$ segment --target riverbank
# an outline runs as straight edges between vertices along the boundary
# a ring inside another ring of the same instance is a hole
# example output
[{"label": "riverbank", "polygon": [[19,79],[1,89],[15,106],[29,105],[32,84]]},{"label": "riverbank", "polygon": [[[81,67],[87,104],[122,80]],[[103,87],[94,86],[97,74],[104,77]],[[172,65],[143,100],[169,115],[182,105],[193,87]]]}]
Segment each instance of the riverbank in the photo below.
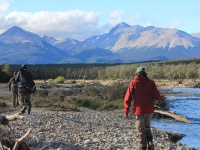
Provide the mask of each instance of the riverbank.
[{"label": "riverbank", "polygon": [[[23,136],[28,129],[32,127],[32,134],[28,137],[27,142],[32,149],[37,149],[56,150],[59,148],[65,150],[108,150],[137,150],[138,146],[135,130],[134,124],[135,124],[134,116],[132,114],[129,119],[123,118],[123,109],[117,112],[103,111],[97,111],[89,109],[83,108],[79,108],[79,111],[70,111],[66,112],[62,111],[48,111],[43,109],[33,108],[31,114],[32,115],[24,114],[26,120],[22,121],[14,121],[9,123],[12,129],[9,134],[19,137]],[[170,150],[174,149],[189,150],[193,149],[188,145],[184,146],[178,141],[173,143],[171,133],[153,128],[152,127],[152,131],[154,139],[155,149],[158,150]],[[7,91],[5,83],[2,86],[1,95],[0,99],[2,100],[6,97],[11,95],[11,92]],[[164,86],[172,87],[173,86],[166,83],[173,83],[179,85],[184,85],[178,81],[171,82],[163,81],[156,81],[156,84]],[[8,114],[12,114],[19,111],[21,109],[19,107],[11,112],[7,110],[11,108],[11,102],[4,113]],[[110,84],[113,82],[111,81],[102,81],[103,84]],[[82,84],[86,81],[76,81],[76,84]],[[86,82],[92,82],[91,80]],[[124,81],[128,83],[130,81]],[[119,81],[112,81],[117,82]],[[2,101],[6,102],[5,100]]]},{"label": "riverbank", "polygon": [[200,137],[199,132],[200,134],[200,109],[199,111],[200,103],[200,88],[173,88],[172,91],[175,94],[167,94],[166,97],[170,107],[169,111],[174,112],[187,118],[192,122],[192,124],[184,123],[173,120],[166,119],[152,120],[152,126],[153,126],[158,129],[163,130],[180,133],[185,134],[185,138],[184,136],[180,141],[182,144],[189,145],[199,150],[200,150],[200,145],[199,141]]},{"label": "riverbank", "polygon": [[[23,121],[14,121],[10,122],[11,129],[10,134],[18,137],[22,137],[30,127],[32,129],[32,133],[26,140],[28,145],[33,149],[57,150],[59,148],[63,150],[128,150],[138,150],[138,144],[136,136],[134,124],[135,120],[132,114],[129,119],[124,118],[122,113],[116,113],[105,111],[96,111],[89,109],[83,108],[79,108],[79,111],[75,112],[52,111],[48,111],[34,108],[29,116],[27,113],[24,114],[25,118]],[[173,142],[169,133],[152,128],[152,131],[154,139],[155,149],[158,150],[170,150],[175,149],[188,150],[192,150],[192,148],[183,145],[179,142]]]}]

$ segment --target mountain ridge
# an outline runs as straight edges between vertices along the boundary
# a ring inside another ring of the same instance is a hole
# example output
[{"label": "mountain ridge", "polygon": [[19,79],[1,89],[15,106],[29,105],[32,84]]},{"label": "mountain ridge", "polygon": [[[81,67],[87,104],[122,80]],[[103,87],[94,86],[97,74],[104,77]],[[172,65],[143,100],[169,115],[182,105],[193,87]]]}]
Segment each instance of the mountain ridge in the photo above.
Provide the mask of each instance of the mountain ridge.
[{"label": "mountain ridge", "polygon": [[2,63],[6,62],[14,64],[25,63],[35,64],[64,63],[62,62],[69,63],[71,62],[78,63],[82,62],[78,59],[74,58],[69,54],[68,54],[61,50],[55,47],[44,40],[39,36],[35,34],[15,26],[0,35],[0,54],[1,52],[0,59],[0,63]]},{"label": "mountain ridge", "polygon": [[[200,38],[199,33],[189,34],[183,31],[175,29],[162,28],[151,26],[145,27],[138,25],[131,26],[123,22],[114,27],[107,33],[100,35],[91,37],[83,41],[79,41],[75,39],[67,38],[63,40],[58,40],[53,37],[48,37],[47,35],[41,36],[25,30],[19,27],[14,26],[6,31],[0,35],[0,53],[4,55],[0,57],[0,63],[3,63],[3,61],[8,61],[8,63],[48,63],[108,63],[125,63],[142,61],[159,60],[168,60],[175,59],[199,57],[200,55]],[[26,59],[16,60],[12,61],[13,58],[22,58],[23,55],[27,57]],[[15,56],[13,52],[18,51]],[[31,62],[27,60],[32,60]]]}]

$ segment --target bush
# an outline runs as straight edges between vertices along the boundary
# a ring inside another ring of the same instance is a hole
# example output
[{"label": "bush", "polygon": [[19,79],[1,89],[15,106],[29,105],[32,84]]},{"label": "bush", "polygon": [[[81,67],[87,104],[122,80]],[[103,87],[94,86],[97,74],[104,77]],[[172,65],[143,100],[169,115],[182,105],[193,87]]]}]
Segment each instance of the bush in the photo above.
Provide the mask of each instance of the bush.
[{"label": "bush", "polygon": [[96,110],[96,108],[97,110],[100,105],[100,103],[93,100],[87,99],[78,99],[74,101],[75,105],[78,107],[84,107]]},{"label": "bush", "polygon": [[122,100],[115,100],[117,101],[113,101],[105,102],[100,105],[98,105],[100,106],[96,109],[101,111],[104,110],[110,110],[108,111],[118,109],[123,109],[123,105],[124,107],[123,102]]},{"label": "bush", "polygon": [[47,82],[49,83],[53,83],[54,80],[52,79],[48,79]]},{"label": "bush", "polygon": [[44,97],[46,98],[42,97],[44,98],[36,98],[32,99],[32,106],[35,107],[42,107],[48,110],[55,111],[76,111],[78,110],[76,106],[75,105],[71,103],[71,99],[67,99],[63,102],[62,102],[56,97]]},{"label": "bush", "polygon": [[63,76],[58,76],[55,80],[54,78],[54,83],[64,83],[64,81],[65,81]]}]

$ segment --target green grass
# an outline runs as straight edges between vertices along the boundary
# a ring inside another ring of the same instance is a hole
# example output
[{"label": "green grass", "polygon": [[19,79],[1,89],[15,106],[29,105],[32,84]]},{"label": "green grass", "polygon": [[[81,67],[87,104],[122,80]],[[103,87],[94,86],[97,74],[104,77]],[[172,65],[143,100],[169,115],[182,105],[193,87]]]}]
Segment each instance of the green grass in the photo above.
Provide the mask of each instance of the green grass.
[{"label": "green grass", "polygon": [[122,109],[123,107],[123,102],[124,92],[126,91],[127,85],[125,85],[121,83],[115,83],[112,85],[106,85],[96,84],[92,86],[90,85],[84,89],[84,93],[76,96],[66,96],[62,102],[58,96],[44,97],[33,97],[32,102],[32,106],[35,107],[42,107],[49,110],[55,110],[70,111],[75,110],[75,111],[80,107],[84,107],[89,108],[95,110],[107,110]]},{"label": "green grass", "polygon": [[36,99],[32,99],[32,106],[35,107],[41,107],[48,110],[52,110],[57,111],[57,110],[64,111],[77,111],[79,107],[83,107],[88,108],[95,110],[101,110],[99,111],[106,110],[123,109],[123,101],[119,100],[113,101],[102,101],[101,99],[89,97],[84,97],[84,98],[80,96],[81,97],[73,98],[73,97],[65,99],[63,102],[60,102],[60,100],[55,98],[41,99],[42,98]]}]

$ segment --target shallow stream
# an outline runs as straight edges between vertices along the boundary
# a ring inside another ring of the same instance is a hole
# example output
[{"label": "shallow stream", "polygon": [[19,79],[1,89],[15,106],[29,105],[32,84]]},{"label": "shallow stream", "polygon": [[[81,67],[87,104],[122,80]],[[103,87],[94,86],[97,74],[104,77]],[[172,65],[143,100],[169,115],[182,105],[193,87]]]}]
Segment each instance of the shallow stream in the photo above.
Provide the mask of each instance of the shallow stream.
[{"label": "shallow stream", "polygon": [[186,145],[194,148],[198,150],[200,150],[200,89],[198,88],[172,88],[173,92],[177,93],[169,95],[171,94],[166,95],[166,98],[169,102],[169,111],[174,111],[178,114],[182,115],[188,118],[193,124],[191,124],[183,123],[172,120],[167,120],[163,119],[159,120],[152,120],[152,126],[159,129],[179,133],[185,134],[185,136],[179,141],[184,145]]}]

